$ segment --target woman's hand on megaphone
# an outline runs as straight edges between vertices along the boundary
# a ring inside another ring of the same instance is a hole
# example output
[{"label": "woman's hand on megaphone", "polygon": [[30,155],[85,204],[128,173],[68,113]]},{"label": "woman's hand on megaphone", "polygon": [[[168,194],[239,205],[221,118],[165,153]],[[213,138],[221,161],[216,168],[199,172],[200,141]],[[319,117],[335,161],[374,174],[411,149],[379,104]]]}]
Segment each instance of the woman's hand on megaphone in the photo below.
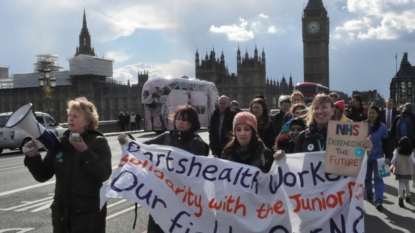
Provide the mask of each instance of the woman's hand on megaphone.
[{"label": "woman's hand on megaphone", "polygon": [[88,149],[87,145],[84,142],[82,138],[82,136],[80,136],[79,139],[79,141],[72,140],[72,138],[69,138],[69,141],[75,148],[76,149],[80,152],[83,152]]},{"label": "woman's hand on megaphone", "polygon": [[39,149],[34,140],[32,140],[28,142],[23,146],[27,148],[26,152],[25,154],[30,157],[36,156]]}]

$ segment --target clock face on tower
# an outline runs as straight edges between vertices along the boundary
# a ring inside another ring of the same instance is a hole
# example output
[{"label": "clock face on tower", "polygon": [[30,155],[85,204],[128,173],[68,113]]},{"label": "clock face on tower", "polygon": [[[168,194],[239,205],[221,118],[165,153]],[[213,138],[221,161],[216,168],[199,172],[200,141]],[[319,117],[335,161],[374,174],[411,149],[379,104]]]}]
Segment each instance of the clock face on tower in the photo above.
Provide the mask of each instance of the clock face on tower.
[{"label": "clock face on tower", "polygon": [[310,22],[307,26],[307,31],[312,34],[314,34],[318,32],[320,28],[320,24],[317,22],[314,21]]}]

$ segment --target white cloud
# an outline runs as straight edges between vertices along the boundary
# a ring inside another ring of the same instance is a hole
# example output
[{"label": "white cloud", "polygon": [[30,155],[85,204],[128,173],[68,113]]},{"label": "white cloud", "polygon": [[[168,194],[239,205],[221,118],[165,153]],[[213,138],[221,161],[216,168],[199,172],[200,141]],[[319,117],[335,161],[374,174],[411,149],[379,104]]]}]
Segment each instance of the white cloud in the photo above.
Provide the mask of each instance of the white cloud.
[{"label": "white cloud", "polygon": [[277,32],[277,30],[275,26],[272,26],[268,28],[268,33],[272,33],[272,34]]},{"label": "white cloud", "polygon": [[269,18],[269,16],[262,13],[261,14],[257,16],[260,18],[265,18],[263,19]]},{"label": "white cloud", "polygon": [[136,5],[134,6],[121,8],[112,6],[104,11],[94,12],[91,15],[91,20],[96,26],[100,28],[98,38],[104,41],[109,41],[114,40],[120,37],[127,37],[133,34],[137,29],[160,30],[170,29],[175,27],[173,21],[169,18],[167,13],[168,9],[164,8],[157,8],[157,5]]},{"label": "white cloud", "polygon": [[149,78],[170,76],[175,77],[181,77],[185,75],[191,78],[194,77],[194,64],[188,61],[180,60],[173,60],[168,63],[156,63],[152,64],[148,63],[138,63],[130,65],[117,69],[113,70],[113,77],[117,80],[127,84],[128,79],[132,85],[138,82],[137,77],[139,72],[143,72],[145,71],[149,73]]},{"label": "white cloud", "polygon": [[359,20],[351,19],[343,23],[343,25],[336,28],[335,31],[338,33],[344,33],[348,34],[352,33],[354,37],[348,39],[362,39],[393,40],[399,38],[405,34],[412,33],[415,29],[415,17],[413,17],[413,13],[415,10],[415,1],[411,0],[348,0],[347,5],[347,9],[354,18],[355,16]]},{"label": "white cloud", "polygon": [[132,56],[132,55],[125,54],[124,52],[120,51],[108,51],[105,55],[105,57],[109,58],[114,60],[115,63],[122,63],[129,60]]},{"label": "white cloud", "polygon": [[228,26],[221,26],[217,27],[213,25],[210,27],[209,31],[214,33],[225,34],[227,35],[229,41],[245,41],[252,40],[254,37],[254,33],[251,31],[247,31],[246,27],[248,23],[247,21],[239,17],[240,23],[241,21],[240,25],[235,25],[235,24]]}]

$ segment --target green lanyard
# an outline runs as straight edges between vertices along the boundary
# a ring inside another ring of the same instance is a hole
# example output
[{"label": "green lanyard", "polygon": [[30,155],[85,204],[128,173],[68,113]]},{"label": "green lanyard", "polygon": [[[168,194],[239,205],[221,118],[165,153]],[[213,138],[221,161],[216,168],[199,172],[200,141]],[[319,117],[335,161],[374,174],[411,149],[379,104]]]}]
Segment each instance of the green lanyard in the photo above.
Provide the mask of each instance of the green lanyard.
[{"label": "green lanyard", "polygon": [[321,151],[324,151],[325,150],[325,146],[323,143],[323,147],[321,143],[320,144],[320,139],[317,139],[319,147],[320,152]]}]

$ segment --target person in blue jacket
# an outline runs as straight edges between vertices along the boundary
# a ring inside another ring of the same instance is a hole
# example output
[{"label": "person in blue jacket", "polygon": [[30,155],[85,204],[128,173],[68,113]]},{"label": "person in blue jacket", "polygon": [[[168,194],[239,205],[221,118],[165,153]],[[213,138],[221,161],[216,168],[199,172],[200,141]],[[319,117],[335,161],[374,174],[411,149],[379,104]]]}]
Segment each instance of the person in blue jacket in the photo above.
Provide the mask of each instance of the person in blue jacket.
[{"label": "person in blue jacket", "polygon": [[[369,129],[368,131],[374,148],[370,151],[368,160],[367,165],[367,171],[365,181],[366,200],[370,201],[374,200],[376,208],[381,211],[383,202],[384,184],[383,179],[379,177],[377,159],[385,157],[385,152],[388,151],[388,130],[385,124],[381,123],[379,115],[380,111],[378,106],[370,106],[368,110],[368,119],[365,121],[369,123]],[[374,178],[374,190],[375,192],[373,197],[372,174]]]}]

